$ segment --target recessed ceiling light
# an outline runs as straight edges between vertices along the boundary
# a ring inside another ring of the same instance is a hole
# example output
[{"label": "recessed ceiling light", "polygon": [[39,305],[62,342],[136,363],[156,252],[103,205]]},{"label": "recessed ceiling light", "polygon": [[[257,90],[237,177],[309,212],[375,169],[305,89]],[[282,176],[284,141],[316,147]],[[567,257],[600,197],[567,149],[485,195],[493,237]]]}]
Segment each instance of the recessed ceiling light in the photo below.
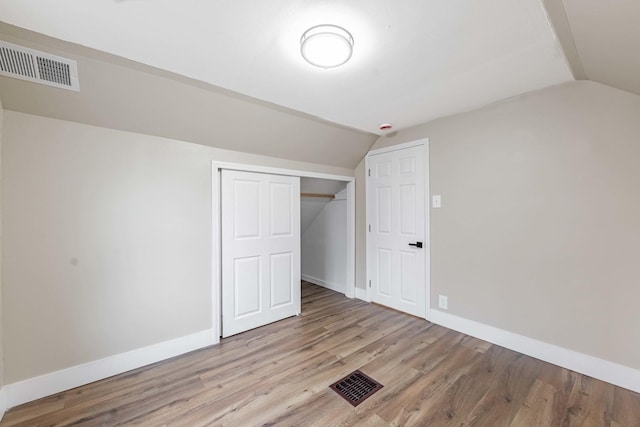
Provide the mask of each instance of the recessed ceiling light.
[{"label": "recessed ceiling light", "polygon": [[303,33],[301,40],[301,53],[304,59],[311,64],[323,68],[333,68],[344,64],[350,59],[353,51],[354,40],[351,34],[343,28],[335,25],[327,24],[313,26]]}]

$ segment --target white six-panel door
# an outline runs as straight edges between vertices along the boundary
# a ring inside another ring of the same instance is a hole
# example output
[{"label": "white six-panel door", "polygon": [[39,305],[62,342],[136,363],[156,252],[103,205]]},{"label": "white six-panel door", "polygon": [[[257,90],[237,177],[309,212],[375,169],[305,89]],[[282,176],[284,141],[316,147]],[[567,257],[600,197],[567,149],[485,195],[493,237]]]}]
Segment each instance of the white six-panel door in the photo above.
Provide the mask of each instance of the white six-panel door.
[{"label": "white six-panel door", "polygon": [[[369,224],[367,244],[371,301],[424,318],[426,314],[426,251],[428,247],[426,239],[425,198],[425,168],[426,148],[423,144],[413,147],[371,155],[368,160],[369,172],[367,187],[368,216]],[[422,248],[417,247],[421,242]]]},{"label": "white six-panel door", "polygon": [[221,170],[222,288],[222,336],[225,337],[286,318],[300,314],[300,190],[299,177],[283,176],[239,171]]}]

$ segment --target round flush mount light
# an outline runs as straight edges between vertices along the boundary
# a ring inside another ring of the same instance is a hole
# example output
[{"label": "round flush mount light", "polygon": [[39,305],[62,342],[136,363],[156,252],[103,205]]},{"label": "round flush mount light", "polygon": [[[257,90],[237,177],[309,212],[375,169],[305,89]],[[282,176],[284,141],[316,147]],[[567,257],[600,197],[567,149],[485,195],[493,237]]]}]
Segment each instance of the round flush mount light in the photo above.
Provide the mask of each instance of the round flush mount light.
[{"label": "round flush mount light", "polygon": [[344,64],[350,59],[353,51],[354,40],[351,34],[343,28],[335,25],[327,24],[313,26],[303,33],[300,41],[301,45],[301,54],[306,61],[315,66],[323,68],[333,68]]}]

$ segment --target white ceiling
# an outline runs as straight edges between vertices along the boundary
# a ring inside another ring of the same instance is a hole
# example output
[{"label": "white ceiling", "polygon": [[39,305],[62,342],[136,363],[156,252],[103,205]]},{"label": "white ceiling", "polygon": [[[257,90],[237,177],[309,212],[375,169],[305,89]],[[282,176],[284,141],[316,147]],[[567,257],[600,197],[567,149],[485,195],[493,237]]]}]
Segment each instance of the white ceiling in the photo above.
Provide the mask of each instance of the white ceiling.
[{"label": "white ceiling", "polygon": [[[363,131],[379,133],[378,124],[392,121],[396,130],[447,115],[471,109],[512,96],[573,79],[564,54],[554,35],[540,0],[350,0],[260,0],[0,0],[0,17],[5,22],[40,33],[126,58]],[[333,23],[347,28],[355,38],[353,58],[342,68],[324,70],[310,66],[299,56],[299,39],[304,30],[319,23]]]},{"label": "white ceiling", "polygon": [[[216,148],[323,165],[341,168],[330,172],[339,175],[349,175],[376,140],[376,135],[351,129],[206,84],[148,66],[59,40],[0,22],[0,39],[13,43],[75,60],[82,78],[80,92],[59,89],[18,79],[0,76],[0,96],[4,109],[108,128],[196,143]],[[300,166],[293,169],[309,168]]]}]

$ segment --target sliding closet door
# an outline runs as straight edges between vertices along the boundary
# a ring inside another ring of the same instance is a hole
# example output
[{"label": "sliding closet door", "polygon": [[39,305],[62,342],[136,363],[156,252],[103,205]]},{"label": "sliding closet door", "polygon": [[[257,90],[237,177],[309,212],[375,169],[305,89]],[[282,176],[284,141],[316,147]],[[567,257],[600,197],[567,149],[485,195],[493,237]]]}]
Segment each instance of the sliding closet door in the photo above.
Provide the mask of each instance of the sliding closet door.
[{"label": "sliding closet door", "polygon": [[222,277],[222,335],[225,337],[274,322],[300,313],[300,191],[299,177],[272,175],[249,172],[223,170],[221,181]]}]

